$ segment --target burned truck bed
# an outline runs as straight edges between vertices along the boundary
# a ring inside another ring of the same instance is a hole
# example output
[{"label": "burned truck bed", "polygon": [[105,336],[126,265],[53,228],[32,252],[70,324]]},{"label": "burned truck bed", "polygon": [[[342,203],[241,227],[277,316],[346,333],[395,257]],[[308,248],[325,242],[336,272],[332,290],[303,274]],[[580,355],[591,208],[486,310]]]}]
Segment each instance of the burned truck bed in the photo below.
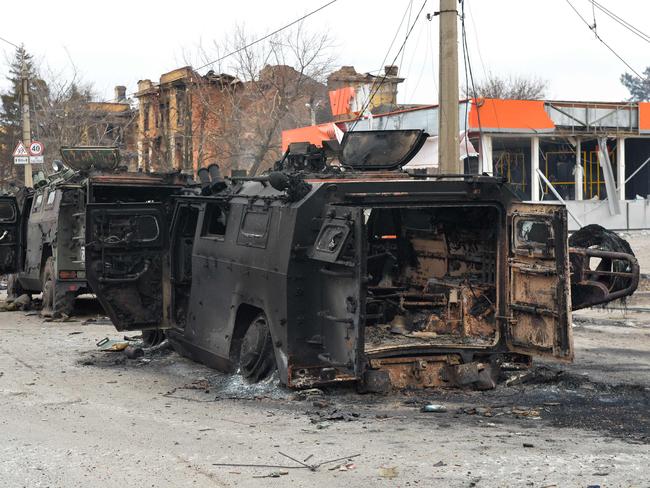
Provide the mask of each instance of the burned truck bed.
[{"label": "burned truck bed", "polygon": [[[238,371],[250,381],[258,381],[277,369],[281,381],[292,389],[354,380],[368,389],[472,385],[482,388],[493,386],[500,362],[536,356],[572,361],[571,310],[634,292],[639,271],[633,254],[601,249],[596,241],[585,248],[568,248],[567,210],[560,204],[521,202],[501,179],[475,175],[429,176],[410,175],[400,170],[425,135],[420,131],[372,131],[345,135],[340,167],[328,166],[326,157],[312,148],[287,153],[272,172],[262,177],[223,179],[215,166],[201,172],[202,188],[194,194],[176,197],[171,221],[159,204],[97,204],[87,209],[87,267],[89,280],[118,330],[164,328],[175,350],[223,371]],[[597,266],[590,259],[600,253],[602,259]],[[386,137],[377,147],[371,140]]]}]

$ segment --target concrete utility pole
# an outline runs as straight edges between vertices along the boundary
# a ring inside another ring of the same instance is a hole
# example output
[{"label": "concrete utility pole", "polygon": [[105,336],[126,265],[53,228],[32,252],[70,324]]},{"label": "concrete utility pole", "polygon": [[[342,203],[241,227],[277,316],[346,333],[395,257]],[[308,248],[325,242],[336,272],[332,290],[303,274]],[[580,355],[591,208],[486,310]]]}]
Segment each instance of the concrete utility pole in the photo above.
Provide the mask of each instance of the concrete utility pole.
[{"label": "concrete utility pole", "polygon": [[441,174],[462,174],[464,170],[459,152],[459,129],[458,106],[459,101],[458,52],[458,35],[457,20],[458,12],[457,8],[458,0],[440,0],[439,61],[440,65],[439,72],[439,141],[438,150],[439,170]]},{"label": "concrete utility pole", "polygon": [[[23,57],[21,70],[22,92],[22,137],[24,146],[29,149],[31,142],[30,108],[29,101],[29,81],[24,57]],[[28,159],[28,163],[24,166],[24,183],[26,187],[33,187],[32,170],[31,164]]]}]

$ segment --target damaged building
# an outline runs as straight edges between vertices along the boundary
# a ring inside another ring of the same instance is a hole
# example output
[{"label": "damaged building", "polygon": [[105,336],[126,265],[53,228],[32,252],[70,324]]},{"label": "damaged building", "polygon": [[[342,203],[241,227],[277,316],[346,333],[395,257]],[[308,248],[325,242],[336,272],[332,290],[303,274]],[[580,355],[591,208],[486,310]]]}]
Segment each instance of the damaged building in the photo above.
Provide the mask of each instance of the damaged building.
[{"label": "damaged building", "polygon": [[279,143],[283,129],[309,124],[312,119],[319,122],[329,120],[329,106],[326,86],[287,66],[265,66],[254,80],[243,81],[229,74],[218,74],[210,70],[203,76],[188,66],[162,74],[157,84],[149,80],[140,80],[136,96],[139,102],[139,128],[137,140],[138,166],[142,171],[156,171],[176,169],[196,173],[200,168],[217,161],[227,174],[233,171],[255,172],[271,166],[281,155]]}]

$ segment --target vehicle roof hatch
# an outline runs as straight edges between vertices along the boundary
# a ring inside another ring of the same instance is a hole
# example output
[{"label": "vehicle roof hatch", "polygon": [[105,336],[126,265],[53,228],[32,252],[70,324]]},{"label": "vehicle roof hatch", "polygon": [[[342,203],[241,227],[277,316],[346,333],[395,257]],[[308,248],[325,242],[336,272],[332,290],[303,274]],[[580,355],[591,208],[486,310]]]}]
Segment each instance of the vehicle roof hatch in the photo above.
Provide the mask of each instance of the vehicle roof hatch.
[{"label": "vehicle roof hatch", "polygon": [[341,143],[341,152],[340,159],[342,166],[358,170],[390,170],[400,168],[409,162],[421,148],[428,136],[423,130],[407,129],[409,130],[389,130],[353,131],[345,133]]},{"label": "vehicle roof hatch", "polygon": [[103,171],[112,171],[118,167],[120,160],[120,155],[118,147],[94,146],[78,146],[74,147],[62,147],[60,152],[65,165],[77,171],[88,171],[92,169]]}]

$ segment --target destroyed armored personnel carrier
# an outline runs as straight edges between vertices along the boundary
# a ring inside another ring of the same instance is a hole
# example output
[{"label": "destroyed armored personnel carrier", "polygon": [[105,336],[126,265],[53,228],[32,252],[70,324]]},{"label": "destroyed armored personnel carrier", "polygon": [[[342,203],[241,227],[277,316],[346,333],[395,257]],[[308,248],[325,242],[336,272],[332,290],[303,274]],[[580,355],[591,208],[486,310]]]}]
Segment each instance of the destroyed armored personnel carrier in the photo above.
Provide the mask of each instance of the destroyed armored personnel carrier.
[{"label": "destroyed armored personnel carrier", "polygon": [[201,193],[176,197],[171,220],[161,203],[92,203],[87,205],[86,277],[118,330],[164,328],[174,348],[182,354],[224,371],[239,371],[250,381],[261,380],[277,369],[282,383],[293,388],[354,380],[367,389],[453,385],[493,386],[500,364],[537,356],[572,361],[571,310],[630,295],[637,286],[639,271],[633,253],[606,250],[593,241],[583,249],[568,248],[567,210],[559,204],[522,202],[501,179],[474,175],[410,175],[400,169],[421,147],[427,135],[419,130],[348,132],[341,143],[340,166],[329,165],[323,151],[307,144],[292,145],[273,171],[262,177],[222,179],[216,166],[200,171]]},{"label": "destroyed armored personnel carrier", "polygon": [[9,280],[8,295],[13,297],[26,293],[43,293],[43,313],[71,315],[76,295],[90,292],[86,279],[85,264],[85,207],[88,202],[143,202],[148,201],[165,202],[187,184],[187,178],[175,173],[169,174],[136,173],[120,168],[120,151],[114,147],[65,147],[61,149],[62,163],[56,163],[53,174],[47,177],[41,173],[35,178],[34,189],[21,189],[16,201],[15,217],[21,228],[16,242],[19,246],[13,257],[5,262],[4,272],[17,271]]}]

